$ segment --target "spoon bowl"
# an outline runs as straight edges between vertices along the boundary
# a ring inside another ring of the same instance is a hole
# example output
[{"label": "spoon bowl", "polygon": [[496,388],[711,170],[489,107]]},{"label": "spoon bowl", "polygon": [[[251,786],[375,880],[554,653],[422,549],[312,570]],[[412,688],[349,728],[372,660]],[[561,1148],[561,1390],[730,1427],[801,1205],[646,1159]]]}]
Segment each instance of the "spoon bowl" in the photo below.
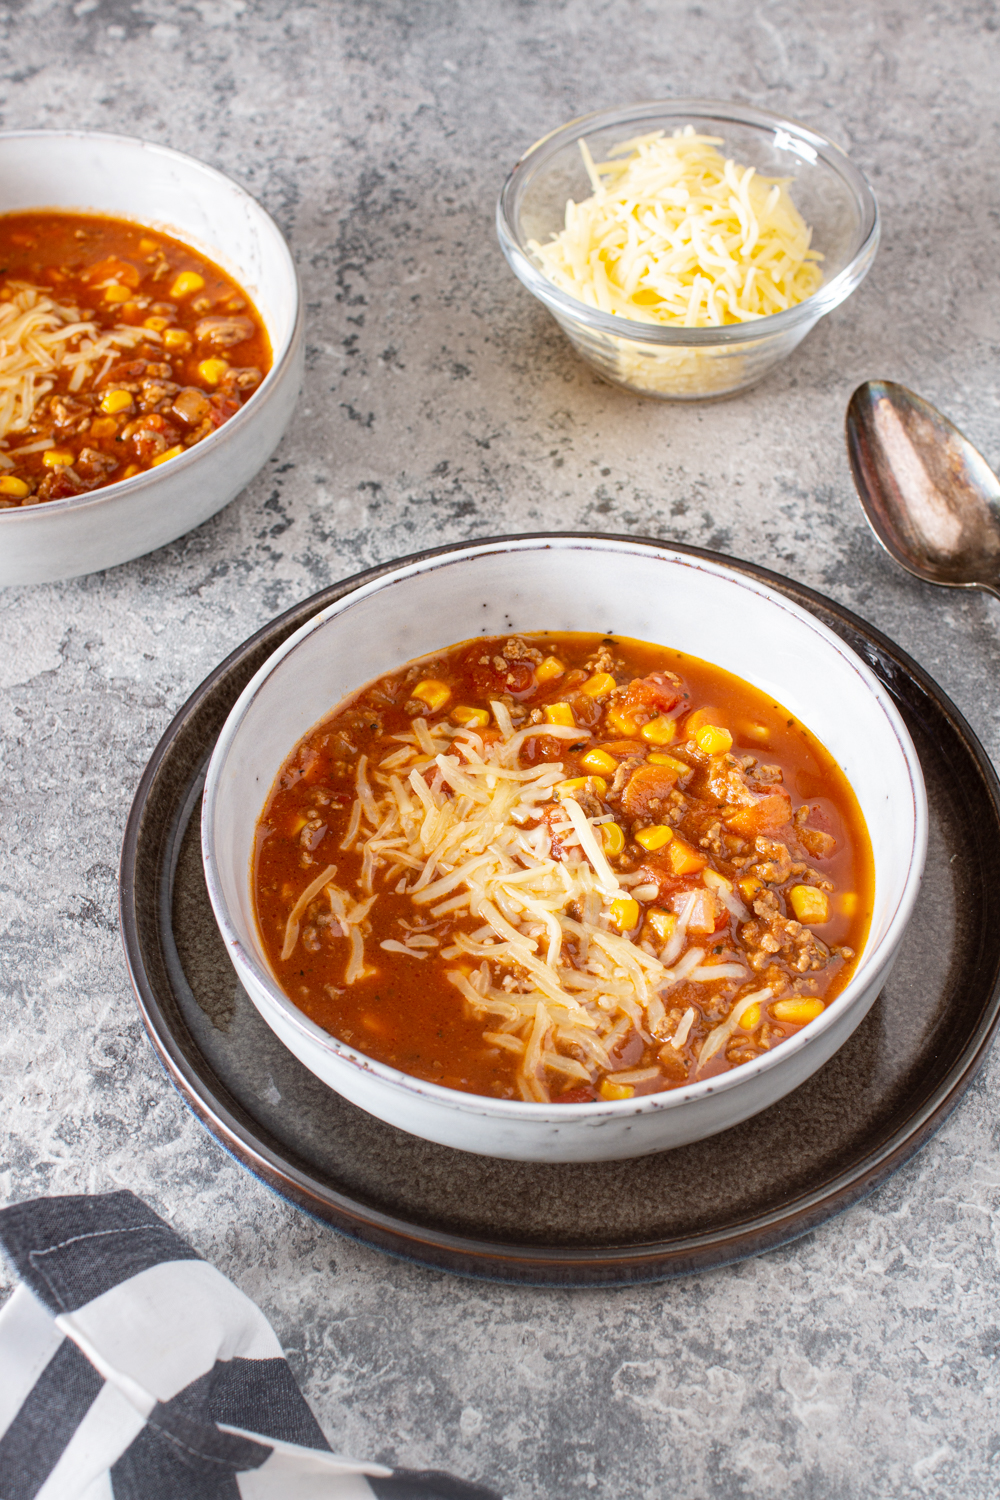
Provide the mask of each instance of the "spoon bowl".
[{"label": "spoon bowl", "polygon": [[1000,480],[968,438],[937,409],[904,386],[893,382],[875,380],[859,385],[849,401],[846,419],[846,439],[853,477],[865,514],[878,540],[898,563],[920,579],[945,586],[982,588],[1000,597]]}]

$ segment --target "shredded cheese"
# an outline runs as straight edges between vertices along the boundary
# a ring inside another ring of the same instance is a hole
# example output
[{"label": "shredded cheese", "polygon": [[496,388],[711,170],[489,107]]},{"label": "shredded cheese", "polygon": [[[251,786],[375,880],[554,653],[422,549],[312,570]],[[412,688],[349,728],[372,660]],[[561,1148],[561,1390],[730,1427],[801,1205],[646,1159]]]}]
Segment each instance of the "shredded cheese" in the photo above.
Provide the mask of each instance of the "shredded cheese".
[{"label": "shredded cheese", "polygon": [[532,240],[529,245],[553,283],[592,308],[634,321],[700,328],[757,320],[797,304],[816,291],[820,283],[819,254],[810,248],[811,234],[791,198],[785,180],[763,178],[719,154],[720,138],[698,135],[691,126],[668,137],[661,131],[623,143],[606,162],[594,165],[584,142],[580,144],[594,191],[583,203],[566,202],[565,227],[547,246]]},{"label": "shredded cheese", "polygon": [[[11,295],[0,301],[0,442],[30,427],[38,402],[54,388],[57,374],[69,372],[68,391],[77,392],[94,376],[95,367],[100,365],[98,380],[108,371],[120,352],[142,343],[160,343],[160,335],[151,329],[122,325],[101,333],[98,323],[81,319],[79,309],[55,301],[43,291],[26,283],[12,282],[6,286]],[[15,450],[24,453],[52,446],[51,437]]]},{"label": "shredded cheese", "polygon": [[[689,924],[707,889],[692,890],[680,900],[674,931],[659,955],[615,930],[612,906],[629,887],[651,899],[658,889],[627,875],[620,881],[601,849],[599,830],[607,815],[591,818],[566,787],[563,762],[543,761],[525,768],[518,757],[533,734],[579,743],[586,730],[548,723],[519,729],[493,706],[502,737],[488,743],[473,729],[415,719],[412,731],[393,737],[401,744],[376,764],[360,756],[355,777],[356,796],[341,849],[361,854],[362,900],[335,885],[336,866],[329,866],[304,889],[288,914],[282,960],[293,953],[305,915],[346,941],[344,981],[348,985],[377,973],[377,949],[366,965],[365,941],[373,931],[368,916],[380,890],[406,891],[413,906],[414,923],[399,918],[400,938],[381,938],[378,949],[423,962],[434,949],[446,963],[445,975],[484,1025],[484,1040],[517,1058],[517,1084],[525,1101],[548,1101],[550,1074],[575,1083],[592,1084],[607,1071],[622,1085],[642,1085],[661,1075],[655,1064],[623,1071],[613,1050],[635,1032],[648,1047],[668,1042],[677,1050],[685,1045],[697,1013],[689,1006],[678,1026],[668,1022],[663,999],[684,982],[746,981],[743,964],[706,961],[706,949],[690,941]],[[771,994],[763,989],[736,1004],[728,1020],[710,1032],[699,1053],[699,1069],[725,1044],[748,1005]],[[316,913],[325,898],[330,916]]]}]

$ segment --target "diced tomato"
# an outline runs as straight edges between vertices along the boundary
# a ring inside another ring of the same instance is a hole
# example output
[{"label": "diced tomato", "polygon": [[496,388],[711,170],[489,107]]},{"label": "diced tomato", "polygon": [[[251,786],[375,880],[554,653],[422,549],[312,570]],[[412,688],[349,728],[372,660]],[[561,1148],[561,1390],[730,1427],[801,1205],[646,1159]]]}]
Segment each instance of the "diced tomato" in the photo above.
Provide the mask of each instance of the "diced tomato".
[{"label": "diced tomato", "polygon": [[139,270],[133,263],[117,257],[110,257],[99,262],[79,273],[81,280],[90,284],[115,281],[131,289],[138,287],[141,278]]},{"label": "diced tomato", "polygon": [[534,687],[533,665],[527,661],[510,661],[501,655],[493,648],[477,645],[468,652],[462,664],[462,670],[471,680],[478,695],[484,699],[495,698],[509,692],[514,696],[533,691]]},{"label": "diced tomato", "polygon": [[633,820],[649,817],[657,810],[653,805],[663,803],[676,785],[677,773],[672,766],[647,763],[636,768],[625,787],[622,796],[622,806],[626,816]]},{"label": "diced tomato", "polygon": [[240,402],[231,396],[216,392],[209,399],[211,410],[209,414],[209,419],[216,428],[220,426],[240,409]]},{"label": "diced tomato", "polygon": [[727,826],[736,832],[750,837],[771,832],[779,828],[789,821],[791,816],[791,799],[786,791],[776,788],[747,807],[741,808],[725,817]]},{"label": "diced tomato", "polygon": [[654,672],[643,678],[633,680],[628,686],[623,698],[617,701],[626,712],[639,708],[654,709],[658,712],[667,713],[680,702],[681,696],[673,682],[663,673]]}]

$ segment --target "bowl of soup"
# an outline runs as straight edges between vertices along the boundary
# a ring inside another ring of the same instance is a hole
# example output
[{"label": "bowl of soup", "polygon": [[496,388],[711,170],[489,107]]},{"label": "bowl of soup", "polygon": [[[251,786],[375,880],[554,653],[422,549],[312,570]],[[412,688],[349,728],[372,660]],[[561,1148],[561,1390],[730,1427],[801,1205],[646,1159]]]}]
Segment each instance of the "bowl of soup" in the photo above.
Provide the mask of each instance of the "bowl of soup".
[{"label": "bowl of soup", "polygon": [[305,1065],[346,1098],[404,1130],[459,1149],[524,1160],[604,1160],[666,1149],[721,1131],[773,1103],[822,1065],[859,1025],[886,979],[919,887],[926,845],[926,798],[915,750],[888,694],[863,662],[813,615],[724,563],[626,539],[549,535],[458,547],[402,566],[331,605],[289,639],[255,675],[230,714],[209,765],[201,827],[209,896],[240,979],[266,1022]]},{"label": "bowl of soup", "polygon": [[138,140],[86,132],[29,131],[0,134],[0,489],[0,584],[47,582],[106,568],[160,547],[207,519],[238,494],[272,452],[295,408],[302,372],[302,318],[296,271],[285,241],[269,214],[235,183],[192,157]]}]

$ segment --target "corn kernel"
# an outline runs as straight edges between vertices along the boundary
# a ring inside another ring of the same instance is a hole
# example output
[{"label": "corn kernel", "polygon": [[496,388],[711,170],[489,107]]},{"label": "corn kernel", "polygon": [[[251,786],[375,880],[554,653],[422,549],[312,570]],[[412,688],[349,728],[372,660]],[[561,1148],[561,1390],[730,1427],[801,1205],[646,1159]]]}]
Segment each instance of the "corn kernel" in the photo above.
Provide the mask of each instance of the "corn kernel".
[{"label": "corn kernel", "polygon": [[105,288],[104,295],[105,302],[112,304],[118,304],[128,302],[132,297],[132,293],[130,289],[116,284],[112,284]]},{"label": "corn kernel", "polygon": [[748,1007],[741,1016],[738,1024],[748,1032],[752,1031],[759,1025],[761,1017],[761,1007],[759,1002],[756,1002]]},{"label": "corn kernel", "polygon": [[192,344],[191,336],[184,330],[179,328],[170,328],[163,333],[163,344],[168,350],[184,352],[191,348]]},{"label": "corn kernel", "polygon": [[103,397],[100,404],[101,411],[108,415],[114,415],[129,409],[133,403],[132,395],[128,391],[117,389],[108,391]]},{"label": "corn kernel", "polygon": [[126,469],[123,476],[123,479],[129,479],[140,473],[140,467],[135,464],[130,464]]},{"label": "corn kernel", "polygon": [[581,757],[580,764],[585,770],[595,773],[603,772],[613,775],[617,770],[618,763],[613,756],[599,749],[592,749]]},{"label": "corn kernel", "polygon": [[294,838],[299,834],[302,828],[306,825],[307,819],[304,814],[297,814],[292,819],[289,828],[289,836]]},{"label": "corn kernel", "polygon": [[643,829],[635,834],[636,841],[646,850],[652,852],[665,847],[674,838],[673,829],[664,825],[655,825]]},{"label": "corn kernel", "polygon": [[231,367],[225,359],[213,357],[200,361],[197,367],[198,376],[207,384],[214,386],[219,384]]},{"label": "corn kernel", "polygon": [[188,271],[179,273],[175,279],[168,294],[170,298],[182,298],[202,289],[205,285],[204,278],[196,273]]},{"label": "corn kernel", "polygon": [[562,701],[544,706],[544,722],[570,727],[576,727],[576,722],[569,703]]},{"label": "corn kernel", "polygon": [[799,997],[776,1001],[770,1008],[771,1012],[775,1019],[787,1023],[802,1025],[808,1024],[822,1013],[825,1007],[823,1001],[817,998]]},{"label": "corn kernel", "polygon": [[704,753],[712,755],[722,754],[731,750],[733,743],[733,738],[728,730],[715,725],[705,724],[696,729],[693,736],[695,742]]},{"label": "corn kernel", "polygon": [[489,715],[486,710],[474,708],[467,706],[456,706],[451,712],[450,716],[453,722],[463,727],[476,728],[485,727],[489,722]]},{"label": "corn kernel", "polygon": [[667,942],[672,936],[676,927],[678,918],[675,913],[669,913],[657,908],[647,909],[646,919],[648,924],[663,943]]},{"label": "corn kernel", "polygon": [[770,732],[768,728],[765,724],[758,722],[752,722],[744,726],[742,732],[748,738],[755,740],[759,743],[764,744],[770,739]]},{"label": "corn kernel", "polygon": [[30,492],[30,487],[26,482],[14,476],[7,475],[0,478],[0,493],[18,498],[25,498]]},{"label": "corn kernel", "polygon": [[639,726],[636,720],[619,706],[613,706],[606,711],[606,719],[609,725],[623,735],[630,737],[635,736],[639,731]]},{"label": "corn kernel", "polygon": [[605,1077],[598,1088],[598,1093],[602,1099],[609,1102],[633,1098],[635,1092],[633,1086],[614,1084],[609,1077]]},{"label": "corn kernel", "polygon": [[696,873],[705,867],[708,862],[707,858],[694,849],[684,841],[676,837],[667,845],[667,858],[674,874],[681,875]]},{"label": "corn kernel", "polygon": [[150,316],[144,320],[143,326],[157,332],[161,332],[169,326],[170,322],[168,318],[160,316]]},{"label": "corn kernel", "polygon": [[720,716],[718,711],[713,707],[707,706],[690,712],[685,721],[685,731],[687,738],[693,739],[698,729],[709,724],[714,725]]},{"label": "corn kernel", "polygon": [[625,844],[624,832],[617,823],[611,822],[600,826],[601,843],[604,854],[609,857],[617,857],[623,852]]},{"label": "corn kernel", "polygon": [[857,893],[853,892],[845,892],[840,899],[840,907],[843,915],[850,917],[855,915],[858,909],[859,902]]},{"label": "corn kernel", "polygon": [[825,923],[829,918],[829,903],[826,893],[813,886],[796,885],[788,892],[789,900],[796,918],[802,923],[815,924]]},{"label": "corn kernel", "polygon": [[582,684],[580,691],[590,697],[597,699],[608,695],[617,686],[614,679],[609,673],[596,673]]},{"label": "corn kernel", "polygon": [[170,448],[156,457],[152,460],[151,467],[158,466],[168,461],[181,455],[185,452],[184,446],[179,444]]},{"label": "corn kernel", "polygon": [[638,902],[632,898],[618,898],[611,902],[610,914],[613,924],[621,931],[630,931],[638,925],[640,917],[640,910]]},{"label": "corn kernel", "polygon": [[757,877],[751,876],[744,876],[738,880],[738,887],[744,901],[750,905],[758,892],[763,888],[763,884]]},{"label": "corn kernel", "polygon": [[412,696],[425,703],[434,713],[447,703],[451,696],[451,689],[443,682],[433,679],[427,679],[418,683],[413,689]]},{"label": "corn kernel", "polygon": [[71,466],[74,460],[74,454],[68,450],[53,448],[43,452],[42,461],[45,466],[51,468]]},{"label": "corn kernel", "polygon": [[660,745],[667,745],[673,742],[677,733],[677,721],[664,715],[660,715],[641,727],[640,732],[642,738],[651,744]]},{"label": "corn kernel", "polygon": [[589,776],[568,779],[557,784],[555,790],[560,796],[569,795],[578,790],[587,790],[601,797],[606,796],[608,789],[608,784],[604,778],[597,776]]},{"label": "corn kernel", "polygon": [[565,665],[553,656],[547,656],[535,669],[536,682],[543,683],[557,679],[565,673]]}]

